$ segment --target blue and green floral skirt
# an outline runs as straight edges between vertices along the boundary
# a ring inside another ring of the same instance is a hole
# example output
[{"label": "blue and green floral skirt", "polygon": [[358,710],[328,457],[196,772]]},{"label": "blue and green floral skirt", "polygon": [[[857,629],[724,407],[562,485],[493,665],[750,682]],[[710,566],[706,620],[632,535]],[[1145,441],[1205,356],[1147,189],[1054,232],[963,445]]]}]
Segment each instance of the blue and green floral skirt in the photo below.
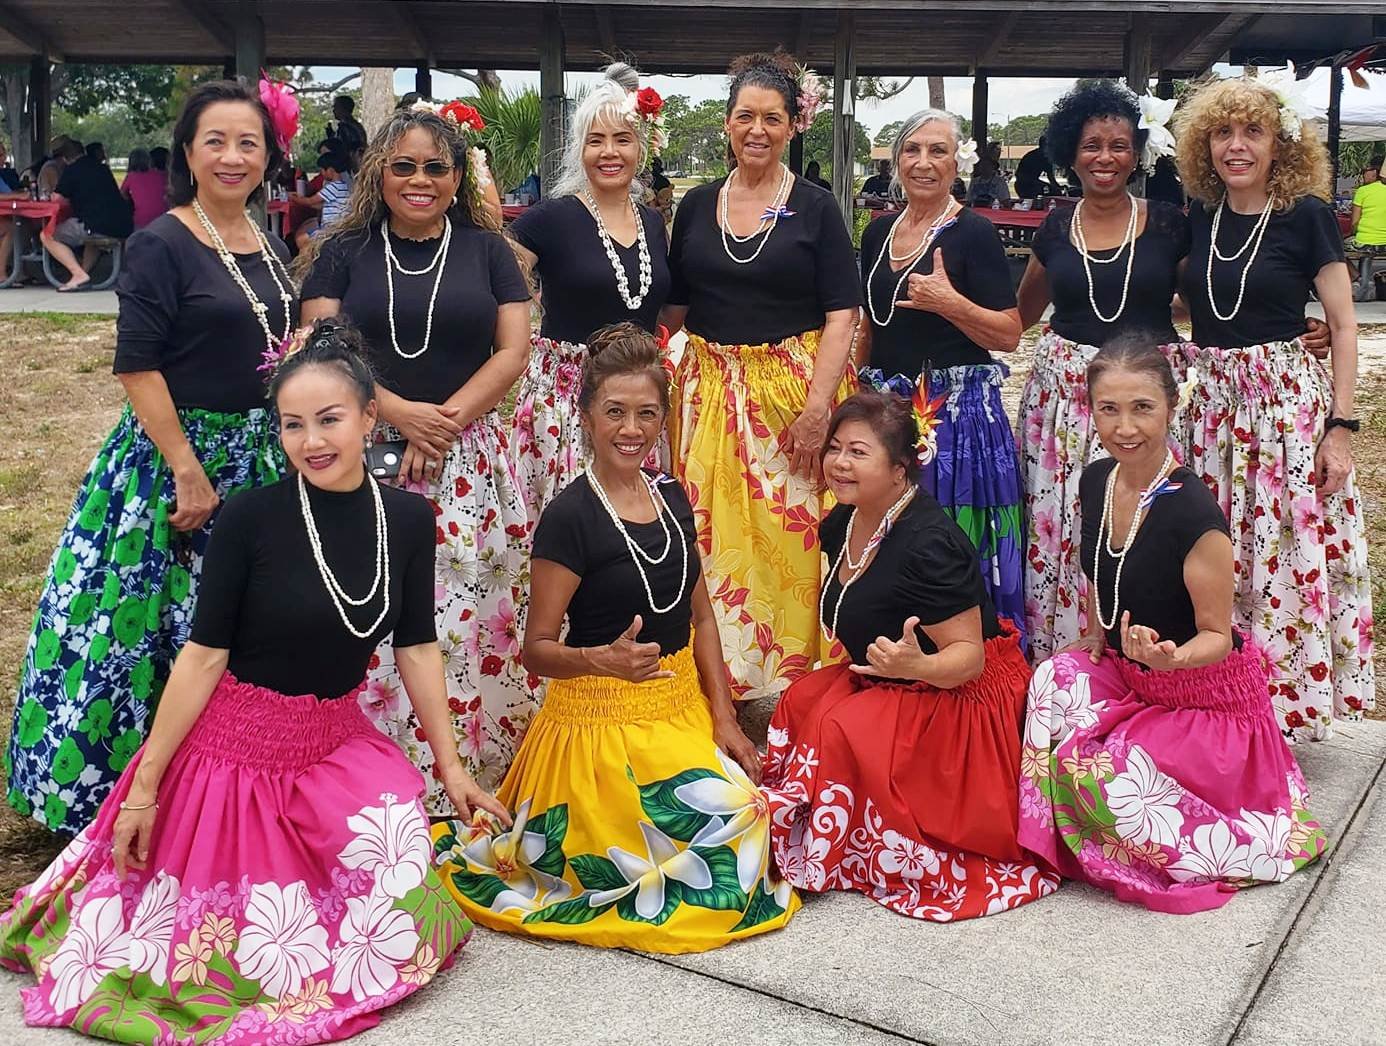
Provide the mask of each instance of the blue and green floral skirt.
[{"label": "blue and green floral skirt", "polygon": [[[176,509],[174,476],[128,405],[86,475],[51,563],[22,668],[7,759],[10,805],[56,831],[76,833],[94,816],[105,796],[142,742],[175,655],[190,634],[202,558],[214,518],[196,532],[171,531],[167,517]],[[213,488],[223,500],[239,490],[276,481],[285,469],[272,411],[259,409],[237,414],[185,408],[179,412],[182,427]]]}]

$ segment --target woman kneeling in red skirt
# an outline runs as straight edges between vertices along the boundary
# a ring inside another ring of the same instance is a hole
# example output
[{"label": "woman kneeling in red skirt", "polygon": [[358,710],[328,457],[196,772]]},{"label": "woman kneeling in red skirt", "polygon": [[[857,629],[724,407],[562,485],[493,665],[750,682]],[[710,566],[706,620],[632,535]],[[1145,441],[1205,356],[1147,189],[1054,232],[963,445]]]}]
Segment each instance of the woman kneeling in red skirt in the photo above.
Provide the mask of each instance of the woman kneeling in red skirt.
[{"label": "woman kneeling in red skirt", "polygon": [[841,404],[830,421],[822,469],[838,505],[821,524],[820,538],[831,568],[820,599],[820,620],[827,636],[844,647],[851,661],[821,668],[789,687],[771,720],[765,780],[773,814],[772,843],[784,879],[809,892],[853,888],[900,914],[936,921],[971,918],[1016,907],[1055,890],[1059,877],[1017,843],[1017,778],[1028,671],[1014,626],[997,618],[981,581],[976,550],[934,498],[916,485],[920,464],[932,458],[932,423],[925,408],[874,393],[859,393]]}]

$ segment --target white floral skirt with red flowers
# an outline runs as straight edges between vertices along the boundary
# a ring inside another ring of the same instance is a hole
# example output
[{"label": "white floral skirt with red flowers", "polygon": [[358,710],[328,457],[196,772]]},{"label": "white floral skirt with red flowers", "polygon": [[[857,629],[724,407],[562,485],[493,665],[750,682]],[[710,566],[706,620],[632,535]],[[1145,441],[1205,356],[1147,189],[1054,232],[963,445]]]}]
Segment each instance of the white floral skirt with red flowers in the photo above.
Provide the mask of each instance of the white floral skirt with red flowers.
[{"label": "white floral skirt with red flowers", "polygon": [[1185,461],[1211,489],[1231,524],[1237,581],[1234,623],[1269,653],[1275,669],[1272,687],[1282,730],[1291,741],[1330,738],[1335,719],[1356,719],[1375,706],[1372,648],[1373,619],[1364,522],[1354,472],[1339,492],[1324,497],[1314,485],[1314,459],[1331,403],[1331,382],[1325,369],[1296,341],[1230,349],[1183,347],[1191,374],[1198,372],[1192,399],[1184,415]]},{"label": "white floral skirt with red flowers", "polygon": [[[541,679],[526,672],[519,658],[529,587],[529,544],[526,512],[510,459],[500,417],[493,410],[465,427],[443,463],[441,478],[436,484],[399,484],[430,499],[437,520],[436,613],[438,640],[445,662],[449,703],[462,762],[483,788],[494,789],[504,777],[541,697]],[[376,653],[361,702],[376,726],[397,741],[424,776],[428,788],[423,802],[430,815],[448,815],[453,809],[433,771],[435,762],[394,663],[389,639]],[[377,442],[402,438],[387,425],[376,429]]]},{"label": "white floral skirt with red flowers", "polygon": [[518,387],[508,448],[533,529],[543,509],[585,466],[578,397],[582,368],[588,354],[587,346],[534,336],[527,370]]}]

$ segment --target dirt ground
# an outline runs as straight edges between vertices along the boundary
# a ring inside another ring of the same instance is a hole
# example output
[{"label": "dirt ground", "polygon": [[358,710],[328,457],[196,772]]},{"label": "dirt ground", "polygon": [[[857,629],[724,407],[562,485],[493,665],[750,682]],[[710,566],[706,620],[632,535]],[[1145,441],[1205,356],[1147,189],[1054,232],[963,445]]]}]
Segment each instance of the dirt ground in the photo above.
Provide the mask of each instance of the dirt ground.
[{"label": "dirt ground", "polygon": [[[0,412],[9,434],[0,444],[0,681],[0,747],[8,737],[13,713],[14,689],[37,598],[53,548],[92,455],[118,415],[124,398],[110,370],[114,349],[114,321],[109,318],[47,315],[0,317],[0,372],[10,377],[0,385]],[[1365,421],[1354,447],[1369,529],[1375,605],[1386,606],[1386,396],[1386,328],[1364,329],[1358,415]],[[0,801],[0,899],[33,878],[64,842]],[[1023,381],[1029,354],[1022,345],[1006,392],[1012,408]],[[1377,625],[1378,671],[1386,660],[1386,624]],[[1386,720],[1386,706],[1374,714]]]}]

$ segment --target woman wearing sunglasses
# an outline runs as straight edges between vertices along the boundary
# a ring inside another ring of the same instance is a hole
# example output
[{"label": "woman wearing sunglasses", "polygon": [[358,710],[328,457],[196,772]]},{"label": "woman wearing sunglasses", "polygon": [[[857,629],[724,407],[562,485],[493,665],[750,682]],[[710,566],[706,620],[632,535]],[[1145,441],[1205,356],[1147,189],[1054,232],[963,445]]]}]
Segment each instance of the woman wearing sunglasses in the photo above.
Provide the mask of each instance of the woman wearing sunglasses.
[{"label": "woman wearing sunglasses", "polygon": [[[497,406],[527,366],[529,351],[528,287],[492,213],[486,207],[464,128],[480,123],[470,108],[454,102],[439,109],[421,103],[393,115],[367,148],[345,214],[302,255],[304,320],[344,313],[364,335],[379,382],[380,416],[372,464],[399,473],[392,481],[429,497],[437,518],[437,630],[448,669],[448,693],[459,747],[466,769],[489,788],[500,782],[536,706],[537,677],[528,676],[517,656],[528,591],[525,508],[509,460]],[[387,642],[363,697],[378,725],[401,743],[430,784],[425,804],[432,815],[448,810],[447,799],[432,774],[433,756],[417,730]]]}]

